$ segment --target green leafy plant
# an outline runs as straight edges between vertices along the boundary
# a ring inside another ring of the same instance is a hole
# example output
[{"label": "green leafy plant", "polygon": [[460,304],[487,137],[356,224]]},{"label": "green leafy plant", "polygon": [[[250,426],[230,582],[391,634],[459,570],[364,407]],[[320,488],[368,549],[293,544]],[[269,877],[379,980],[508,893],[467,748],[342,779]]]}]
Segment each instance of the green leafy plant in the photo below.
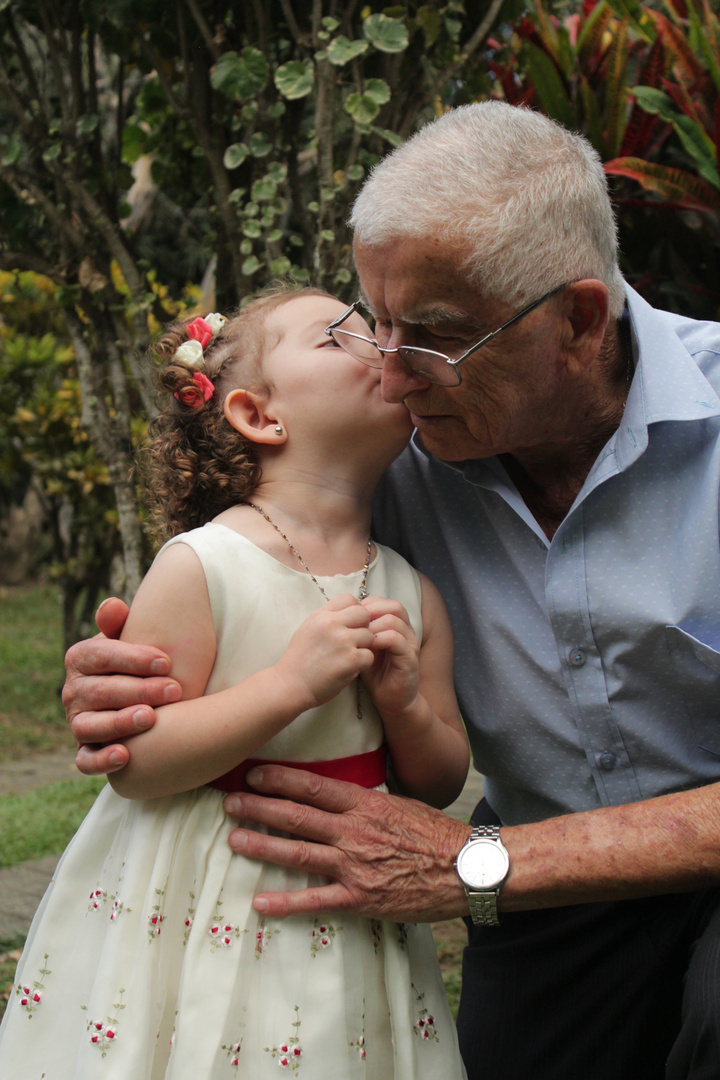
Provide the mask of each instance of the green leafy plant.
[{"label": "green leafy plant", "polygon": [[617,205],[625,274],[652,302],[708,318],[717,315],[720,289],[720,186],[718,182],[718,133],[720,129],[720,22],[706,0],[664,0],[663,11],[635,0],[587,0],[577,12],[555,15],[539,2],[515,26],[509,43],[497,41],[491,67],[497,81],[497,92],[509,100],[538,107],[569,128],[583,130],[603,159]]}]

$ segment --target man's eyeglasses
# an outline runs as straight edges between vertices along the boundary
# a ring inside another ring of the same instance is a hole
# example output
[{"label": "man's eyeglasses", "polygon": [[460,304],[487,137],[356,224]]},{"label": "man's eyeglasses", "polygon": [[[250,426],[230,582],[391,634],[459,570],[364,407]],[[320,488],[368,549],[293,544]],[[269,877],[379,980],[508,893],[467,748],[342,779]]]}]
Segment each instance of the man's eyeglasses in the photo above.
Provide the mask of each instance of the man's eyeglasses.
[{"label": "man's eyeglasses", "polygon": [[382,368],[385,355],[397,354],[410,370],[432,383],[448,386],[458,386],[462,380],[459,367],[466,359],[508,327],[515,323],[550,298],[566,288],[568,283],[563,283],[530,304],[456,358],[428,349],[404,345],[391,349],[381,348],[376,340],[341,328],[341,324],[351,316],[363,303],[359,300],[355,302],[324,330],[335,343],[354,358],[369,367]]}]

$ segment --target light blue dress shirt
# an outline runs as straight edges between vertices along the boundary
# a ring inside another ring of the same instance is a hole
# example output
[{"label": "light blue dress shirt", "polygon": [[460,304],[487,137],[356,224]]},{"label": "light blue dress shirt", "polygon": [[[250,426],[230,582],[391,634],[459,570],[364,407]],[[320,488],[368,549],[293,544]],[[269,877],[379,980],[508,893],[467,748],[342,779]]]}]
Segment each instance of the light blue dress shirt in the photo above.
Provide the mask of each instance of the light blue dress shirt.
[{"label": "light blue dress shirt", "polygon": [[487,799],[506,825],[635,801],[720,780],[720,397],[720,324],[699,322],[655,310],[628,288],[635,371],[621,425],[599,455],[567,517],[549,543],[497,458],[450,464],[433,459],[415,440],[390,469],[375,501],[377,538],[397,548],[438,585],[448,605],[456,639],[456,686],[477,769],[484,773]]}]

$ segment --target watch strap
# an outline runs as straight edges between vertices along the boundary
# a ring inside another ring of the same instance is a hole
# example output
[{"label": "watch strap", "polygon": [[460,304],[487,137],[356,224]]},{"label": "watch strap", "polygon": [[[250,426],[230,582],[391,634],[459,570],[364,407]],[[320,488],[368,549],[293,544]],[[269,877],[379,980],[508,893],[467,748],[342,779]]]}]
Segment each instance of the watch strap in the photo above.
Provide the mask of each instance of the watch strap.
[{"label": "watch strap", "polygon": [[[499,918],[497,906],[499,887],[488,891],[473,890],[466,887],[466,891],[471,918],[474,925],[487,926],[499,926]],[[500,842],[500,825],[483,825],[474,827],[468,840],[470,842],[480,839],[490,839]]]}]

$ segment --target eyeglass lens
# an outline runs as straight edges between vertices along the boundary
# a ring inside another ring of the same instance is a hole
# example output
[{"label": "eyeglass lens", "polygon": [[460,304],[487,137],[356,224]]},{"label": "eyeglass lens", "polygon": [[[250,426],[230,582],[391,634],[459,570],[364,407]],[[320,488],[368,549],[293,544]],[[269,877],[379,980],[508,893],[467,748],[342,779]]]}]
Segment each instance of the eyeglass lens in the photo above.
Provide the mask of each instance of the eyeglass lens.
[{"label": "eyeglass lens", "polygon": [[[448,364],[447,357],[440,353],[410,346],[400,346],[399,348],[385,351],[398,355],[411,371],[437,384],[448,385],[457,385],[460,381],[459,374],[453,365]],[[374,368],[382,368],[384,352],[371,340],[362,336],[339,328],[331,330],[331,335],[338,346],[342,348],[361,363]]]}]

